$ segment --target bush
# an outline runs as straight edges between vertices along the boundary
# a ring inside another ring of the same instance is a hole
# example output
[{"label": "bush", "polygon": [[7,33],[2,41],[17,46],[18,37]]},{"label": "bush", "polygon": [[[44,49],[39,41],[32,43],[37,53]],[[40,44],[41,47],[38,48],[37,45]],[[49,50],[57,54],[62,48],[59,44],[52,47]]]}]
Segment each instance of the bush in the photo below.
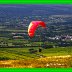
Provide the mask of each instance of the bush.
[{"label": "bush", "polygon": [[0,57],[0,60],[9,60],[11,58],[5,57]]}]

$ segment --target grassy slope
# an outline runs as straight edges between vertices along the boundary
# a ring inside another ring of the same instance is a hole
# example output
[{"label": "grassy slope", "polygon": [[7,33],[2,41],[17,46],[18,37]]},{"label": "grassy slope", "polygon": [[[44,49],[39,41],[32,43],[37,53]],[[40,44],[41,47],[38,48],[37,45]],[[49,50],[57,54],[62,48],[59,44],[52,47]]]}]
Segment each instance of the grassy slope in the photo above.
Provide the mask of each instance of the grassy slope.
[{"label": "grassy slope", "polygon": [[[11,60],[14,59],[12,60],[16,59],[14,60],[26,59],[35,58],[39,58],[38,54],[41,55],[47,56],[51,56],[64,55],[72,55],[72,47],[64,47],[66,48],[62,47],[60,48],[54,48],[46,49],[42,49],[42,52],[41,53],[37,52],[36,54],[30,54],[28,50],[30,48],[0,48],[0,60],[9,60],[7,59]],[[37,50],[39,49],[37,48],[33,48]]]}]

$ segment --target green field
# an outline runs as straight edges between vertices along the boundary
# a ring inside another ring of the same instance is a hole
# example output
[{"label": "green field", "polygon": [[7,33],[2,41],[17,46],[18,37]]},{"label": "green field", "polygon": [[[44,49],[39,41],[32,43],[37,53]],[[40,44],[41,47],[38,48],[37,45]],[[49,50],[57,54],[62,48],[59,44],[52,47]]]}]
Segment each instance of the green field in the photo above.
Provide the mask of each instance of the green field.
[{"label": "green field", "polygon": [[[35,59],[40,58],[41,54],[42,55],[46,57],[50,56],[54,56],[67,55],[72,55],[72,47],[59,47],[61,48],[57,47],[59,48],[52,48],[46,49],[42,49],[42,52],[38,52],[34,53],[31,54],[29,51],[30,48],[0,48],[0,60],[19,60],[26,59],[35,58],[37,58]],[[36,48],[32,48],[38,51],[39,48],[38,47],[34,47]]]}]

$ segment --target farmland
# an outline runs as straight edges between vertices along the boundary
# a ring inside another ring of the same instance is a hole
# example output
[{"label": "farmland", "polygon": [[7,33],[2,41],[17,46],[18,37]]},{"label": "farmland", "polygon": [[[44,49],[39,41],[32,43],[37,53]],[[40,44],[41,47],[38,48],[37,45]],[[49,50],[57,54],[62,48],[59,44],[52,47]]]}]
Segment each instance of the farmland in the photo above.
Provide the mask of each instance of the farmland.
[{"label": "farmland", "polygon": [[[67,68],[72,67],[72,5],[0,5],[0,67],[11,68]],[[46,28],[44,29],[41,27],[40,27],[36,30],[33,38],[30,38],[28,34],[28,27],[31,21],[38,21],[40,20],[46,23]]]}]

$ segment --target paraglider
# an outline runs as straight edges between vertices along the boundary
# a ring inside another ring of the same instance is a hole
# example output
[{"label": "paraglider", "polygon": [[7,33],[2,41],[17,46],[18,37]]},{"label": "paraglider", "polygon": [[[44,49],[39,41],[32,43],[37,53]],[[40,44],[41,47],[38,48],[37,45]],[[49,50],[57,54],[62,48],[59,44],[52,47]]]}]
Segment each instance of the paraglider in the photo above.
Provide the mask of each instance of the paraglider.
[{"label": "paraglider", "polygon": [[[38,27],[46,28],[46,24],[42,21],[32,21],[29,25],[28,30],[28,34],[30,38],[30,40],[34,37],[35,33],[35,32],[38,28],[41,29]],[[41,50],[43,49],[39,48],[39,52],[43,51]],[[41,34],[41,33],[41,31],[39,31],[39,34]],[[41,42],[41,35],[40,35],[40,38],[39,36]],[[41,44],[40,45],[41,47]]]},{"label": "paraglider", "polygon": [[42,21],[32,21],[29,26],[28,29],[28,34],[30,38],[34,37],[35,32],[37,28],[41,26],[42,28],[46,28],[46,24]]}]

